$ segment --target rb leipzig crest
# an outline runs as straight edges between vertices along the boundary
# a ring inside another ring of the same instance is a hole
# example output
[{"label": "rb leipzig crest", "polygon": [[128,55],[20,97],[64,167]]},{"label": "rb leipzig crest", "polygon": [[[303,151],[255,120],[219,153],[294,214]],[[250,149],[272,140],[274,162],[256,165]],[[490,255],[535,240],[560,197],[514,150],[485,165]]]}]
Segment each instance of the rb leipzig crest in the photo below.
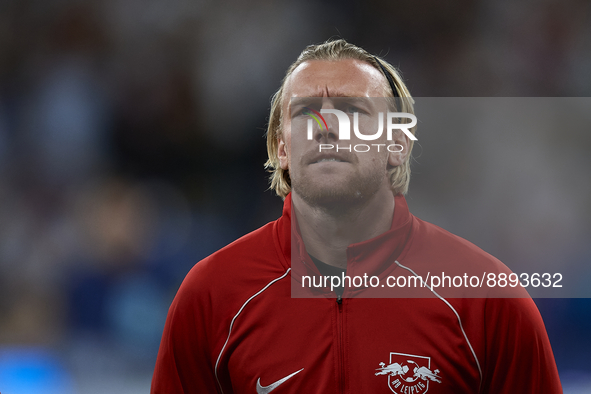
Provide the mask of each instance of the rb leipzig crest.
[{"label": "rb leipzig crest", "polygon": [[375,376],[384,375],[388,375],[388,386],[393,393],[400,394],[423,394],[428,391],[430,381],[441,383],[440,371],[437,369],[431,372],[430,357],[391,352],[390,357],[389,364],[382,362],[379,363],[380,367],[376,369]]}]

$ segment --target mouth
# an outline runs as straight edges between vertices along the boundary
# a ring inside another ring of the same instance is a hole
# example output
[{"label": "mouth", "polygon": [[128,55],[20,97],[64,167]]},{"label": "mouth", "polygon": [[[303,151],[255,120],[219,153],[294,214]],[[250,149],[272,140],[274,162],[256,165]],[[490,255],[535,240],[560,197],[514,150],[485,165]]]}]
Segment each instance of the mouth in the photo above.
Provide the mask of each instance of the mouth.
[{"label": "mouth", "polygon": [[335,158],[322,158],[318,160],[311,163],[311,164],[327,162],[347,162],[347,161]]},{"label": "mouth", "polygon": [[345,151],[346,152],[310,152],[304,159],[304,163],[310,164],[329,163],[353,163],[354,157],[350,153]]},{"label": "mouth", "polygon": [[315,155],[309,162],[310,164],[329,163],[349,163],[350,161],[345,156],[345,155],[333,153],[321,153],[323,154]]}]

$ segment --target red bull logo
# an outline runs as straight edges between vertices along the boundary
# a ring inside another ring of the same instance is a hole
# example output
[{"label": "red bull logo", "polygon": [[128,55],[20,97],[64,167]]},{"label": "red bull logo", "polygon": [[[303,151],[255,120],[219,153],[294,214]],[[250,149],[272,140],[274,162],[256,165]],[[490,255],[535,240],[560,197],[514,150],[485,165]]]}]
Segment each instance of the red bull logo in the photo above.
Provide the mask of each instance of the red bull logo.
[{"label": "red bull logo", "polygon": [[384,375],[388,375],[388,386],[393,393],[400,394],[423,394],[427,392],[429,387],[429,382],[434,382],[441,383],[440,371],[437,369],[431,372],[430,357],[391,352],[389,365],[383,362],[379,362],[380,368],[376,369],[375,376]]}]

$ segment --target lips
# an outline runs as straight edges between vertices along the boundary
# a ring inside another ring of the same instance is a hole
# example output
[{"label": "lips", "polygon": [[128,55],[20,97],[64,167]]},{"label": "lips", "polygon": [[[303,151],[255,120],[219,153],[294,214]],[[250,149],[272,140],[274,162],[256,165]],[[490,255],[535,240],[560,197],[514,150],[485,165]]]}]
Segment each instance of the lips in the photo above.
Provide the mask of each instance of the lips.
[{"label": "lips", "polygon": [[352,162],[348,154],[342,153],[316,153],[309,159],[309,164],[321,163],[326,162]]}]

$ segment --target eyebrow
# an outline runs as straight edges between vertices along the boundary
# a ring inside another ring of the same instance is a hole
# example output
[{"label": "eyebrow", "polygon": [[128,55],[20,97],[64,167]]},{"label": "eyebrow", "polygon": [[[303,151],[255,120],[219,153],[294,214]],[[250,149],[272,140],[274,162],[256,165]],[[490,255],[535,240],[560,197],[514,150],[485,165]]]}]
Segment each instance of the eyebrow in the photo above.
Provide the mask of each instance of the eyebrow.
[{"label": "eyebrow", "polygon": [[352,96],[335,96],[335,98],[345,98],[347,99],[346,102],[351,103],[357,103],[366,102],[366,101],[371,98],[366,97]]},{"label": "eyebrow", "polygon": [[353,98],[366,99],[371,97],[365,97],[348,93],[346,93],[338,90],[334,90],[330,92],[330,96],[323,96],[319,95],[313,96],[306,96],[292,97],[292,99],[295,98]]},{"label": "eyebrow", "polygon": [[313,102],[316,101],[321,101],[325,99],[347,99],[346,102],[357,103],[364,102],[369,99],[373,99],[373,97],[365,97],[345,95],[330,95],[332,96],[324,97],[313,96],[307,97],[293,97],[288,101],[290,106],[295,100],[296,104]]},{"label": "eyebrow", "polygon": [[[330,100],[335,99],[335,104],[341,103],[345,103],[348,105],[352,105],[371,110],[377,110],[374,102],[376,98],[342,95],[340,96],[318,97],[292,97],[287,104],[287,111],[292,112],[296,109],[300,110],[305,107],[319,103],[326,99]],[[379,97],[379,99],[388,99],[384,97]]]}]

